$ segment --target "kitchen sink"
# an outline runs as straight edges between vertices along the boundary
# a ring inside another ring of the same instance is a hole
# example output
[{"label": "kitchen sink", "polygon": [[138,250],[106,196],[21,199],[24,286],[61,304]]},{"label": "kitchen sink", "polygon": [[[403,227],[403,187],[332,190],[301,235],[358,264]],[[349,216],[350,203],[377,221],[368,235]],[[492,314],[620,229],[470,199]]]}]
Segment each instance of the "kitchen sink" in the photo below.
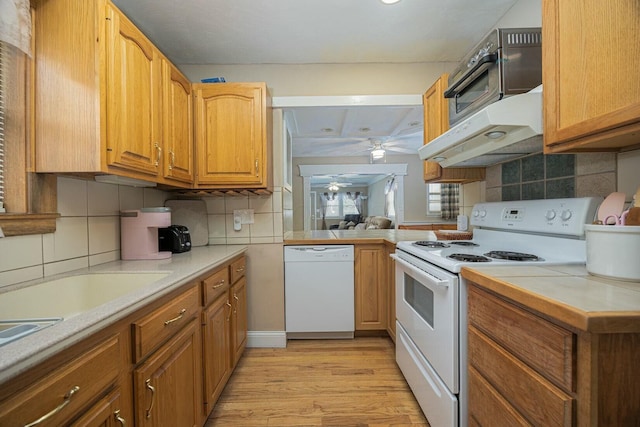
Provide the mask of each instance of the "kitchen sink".
[{"label": "kitchen sink", "polygon": [[0,294],[0,321],[14,319],[64,319],[82,313],[144,287],[167,276],[170,272],[159,272],[125,273],[116,272],[112,273],[91,273],[65,277],[10,291]]},{"label": "kitchen sink", "polygon": [[10,342],[23,337],[31,333],[35,332],[52,325],[62,320],[62,318],[46,318],[42,319],[30,319],[8,320],[0,320],[0,347]]}]

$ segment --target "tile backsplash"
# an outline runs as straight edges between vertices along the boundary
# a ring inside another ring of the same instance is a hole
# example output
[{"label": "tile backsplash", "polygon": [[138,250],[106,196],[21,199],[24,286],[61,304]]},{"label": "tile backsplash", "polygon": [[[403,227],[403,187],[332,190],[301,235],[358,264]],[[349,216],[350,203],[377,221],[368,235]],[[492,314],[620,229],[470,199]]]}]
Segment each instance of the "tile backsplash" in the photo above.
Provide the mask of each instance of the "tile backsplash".
[{"label": "tile backsplash", "polygon": [[[147,207],[164,206],[165,200],[175,197],[171,193],[155,189],[129,187],[64,177],[59,177],[57,186],[58,210],[61,216],[56,220],[56,233],[0,238],[0,286],[12,284],[88,267],[120,259],[120,211]],[[270,196],[212,197],[204,198],[208,207],[209,244],[251,244],[282,243],[285,229],[290,229],[292,216],[290,191],[277,187]],[[233,231],[233,211],[238,209],[252,209],[254,213],[254,223],[244,225],[240,231]]]},{"label": "tile backsplash", "polygon": [[147,188],[136,188],[63,177],[59,177],[57,185],[58,211],[61,215],[56,222],[56,233],[9,237],[0,239],[0,286],[31,280],[120,259],[120,210],[139,209],[144,207],[163,206],[169,194],[163,191]]},{"label": "tile backsplash", "polygon": [[616,172],[617,168],[616,153],[560,154],[546,155],[540,153],[492,166],[487,168],[486,187],[486,201],[504,201],[599,196],[605,196],[616,190]]}]

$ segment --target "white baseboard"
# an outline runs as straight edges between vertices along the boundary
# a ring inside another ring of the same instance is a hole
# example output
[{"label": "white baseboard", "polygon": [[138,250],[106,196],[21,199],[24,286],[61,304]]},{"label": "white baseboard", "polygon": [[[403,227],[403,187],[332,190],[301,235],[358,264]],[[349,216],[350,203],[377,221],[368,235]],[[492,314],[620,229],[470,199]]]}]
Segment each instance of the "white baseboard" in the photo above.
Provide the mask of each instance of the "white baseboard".
[{"label": "white baseboard", "polygon": [[286,332],[284,331],[247,331],[247,347],[277,348],[286,348],[287,343]]}]

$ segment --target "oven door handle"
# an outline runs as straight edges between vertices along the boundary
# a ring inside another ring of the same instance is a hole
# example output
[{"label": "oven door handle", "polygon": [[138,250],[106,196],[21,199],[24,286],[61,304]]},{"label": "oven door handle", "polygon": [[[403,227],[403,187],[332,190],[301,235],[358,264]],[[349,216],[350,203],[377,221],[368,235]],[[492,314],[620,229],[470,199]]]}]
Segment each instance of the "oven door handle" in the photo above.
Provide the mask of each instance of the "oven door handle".
[{"label": "oven door handle", "polygon": [[478,59],[474,66],[468,70],[465,74],[448,88],[445,90],[444,95],[445,98],[453,98],[459,93],[456,89],[460,86],[472,75],[485,64],[490,63],[496,62],[498,59],[498,53],[488,53]]},{"label": "oven door handle", "polygon": [[400,258],[394,254],[389,255],[398,263],[403,267],[408,270],[419,279],[424,283],[434,284],[439,287],[445,288],[449,287],[449,280],[442,280],[428,273],[408,262]]}]

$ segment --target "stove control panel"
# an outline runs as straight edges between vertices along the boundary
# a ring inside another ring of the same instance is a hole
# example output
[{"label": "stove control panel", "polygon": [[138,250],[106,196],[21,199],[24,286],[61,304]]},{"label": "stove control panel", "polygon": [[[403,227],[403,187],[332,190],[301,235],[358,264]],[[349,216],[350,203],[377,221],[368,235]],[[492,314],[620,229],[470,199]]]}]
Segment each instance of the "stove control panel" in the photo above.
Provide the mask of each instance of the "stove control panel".
[{"label": "stove control panel", "polygon": [[584,235],[584,224],[589,224],[593,222],[598,207],[603,199],[596,197],[591,198],[578,198],[512,201],[476,204],[472,210],[471,219],[471,225],[475,227],[542,233],[569,235],[580,237]]}]

